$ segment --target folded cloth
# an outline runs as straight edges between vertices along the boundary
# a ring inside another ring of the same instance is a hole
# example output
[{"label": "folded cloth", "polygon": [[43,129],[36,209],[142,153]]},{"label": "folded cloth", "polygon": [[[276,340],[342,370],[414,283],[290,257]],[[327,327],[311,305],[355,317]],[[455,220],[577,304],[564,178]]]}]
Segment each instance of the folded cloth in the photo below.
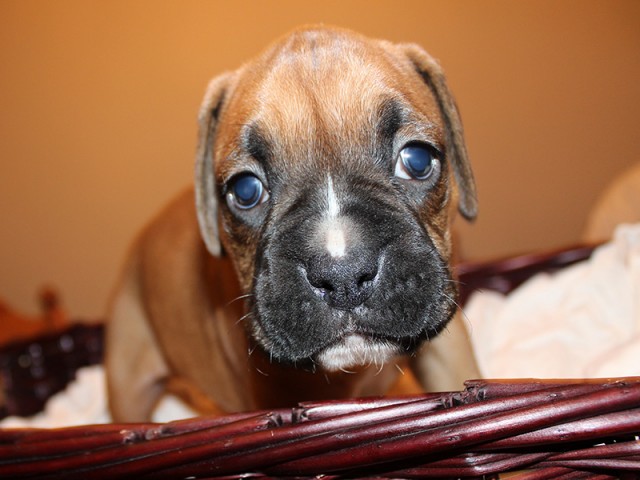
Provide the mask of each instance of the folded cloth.
[{"label": "folded cloth", "polygon": [[533,277],[507,296],[487,291],[476,292],[470,299],[464,311],[470,324],[472,340],[482,374],[487,378],[584,378],[640,375],[640,228],[640,224],[618,226],[612,241],[596,249],[590,259],[553,274],[540,274]]}]

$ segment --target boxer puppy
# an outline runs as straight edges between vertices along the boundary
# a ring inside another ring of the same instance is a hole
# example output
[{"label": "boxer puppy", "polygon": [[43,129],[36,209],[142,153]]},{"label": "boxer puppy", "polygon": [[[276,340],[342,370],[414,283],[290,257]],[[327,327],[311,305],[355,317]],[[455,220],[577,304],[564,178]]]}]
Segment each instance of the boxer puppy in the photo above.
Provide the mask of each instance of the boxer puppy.
[{"label": "boxer puppy", "polygon": [[111,410],[115,421],[146,421],[170,378],[179,378],[217,413],[290,406],[302,401],[386,393],[398,374],[404,356],[424,389],[457,390],[467,378],[478,376],[464,324],[455,314],[456,284],[449,265],[451,255],[450,224],[456,208],[468,219],[476,217],[476,194],[458,113],[439,66],[421,47],[369,39],[348,31],[320,27],[300,29],[279,40],[255,60],[210,82],[199,116],[199,142],[196,161],[195,189],[183,194],[155,219],[136,242],[113,301],[108,325],[106,362]]}]

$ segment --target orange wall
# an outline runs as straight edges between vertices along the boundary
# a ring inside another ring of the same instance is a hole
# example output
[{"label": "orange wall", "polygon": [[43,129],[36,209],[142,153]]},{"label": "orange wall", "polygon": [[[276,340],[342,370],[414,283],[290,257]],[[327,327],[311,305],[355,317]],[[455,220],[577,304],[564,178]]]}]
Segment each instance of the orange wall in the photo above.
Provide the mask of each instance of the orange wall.
[{"label": "orange wall", "polygon": [[0,11],[0,297],[21,308],[33,309],[33,293],[45,281],[59,287],[70,310],[75,315],[100,315],[126,249],[139,227],[169,198],[191,180],[197,107],[208,79],[220,71],[235,67],[276,37],[298,24],[316,22],[343,25],[373,36],[420,43],[442,61],[461,109],[480,192],[480,218],[473,227],[463,227],[462,250],[466,257],[480,258],[566,244],[579,240],[587,214],[599,190],[618,173],[640,159],[640,139],[637,116],[640,111],[640,1],[386,1],[176,1],[1,0]]}]

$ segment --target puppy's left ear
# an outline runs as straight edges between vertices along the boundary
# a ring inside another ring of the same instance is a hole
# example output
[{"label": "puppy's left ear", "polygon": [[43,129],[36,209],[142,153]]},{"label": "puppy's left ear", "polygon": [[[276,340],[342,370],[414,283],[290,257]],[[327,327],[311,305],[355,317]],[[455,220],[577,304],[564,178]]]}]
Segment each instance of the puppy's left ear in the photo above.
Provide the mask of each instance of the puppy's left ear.
[{"label": "puppy's left ear", "polygon": [[456,180],[460,188],[459,211],[468,220],[476,219],[478,206],[476,187],[474,178],[467,153],[461,119],[454,99],[447,85],[443,71],[438,62],[420,47],[413,44],[406,44],[400,46],[435,96],[445,124],[447,140],[446,155],[451,163]]},{"label": "puppy's left ear", "polygon": [[197,215],[202,237],[209,252],[215,256],[221,256],[221,247],[218,229],[218,205],[213,163],[215,134],[220,112],[231,75],[227,73],[214,78],[209,84],[199,112],[198,121],[199,128],[198,137],[198,143],[195,166],[195,196]]}]

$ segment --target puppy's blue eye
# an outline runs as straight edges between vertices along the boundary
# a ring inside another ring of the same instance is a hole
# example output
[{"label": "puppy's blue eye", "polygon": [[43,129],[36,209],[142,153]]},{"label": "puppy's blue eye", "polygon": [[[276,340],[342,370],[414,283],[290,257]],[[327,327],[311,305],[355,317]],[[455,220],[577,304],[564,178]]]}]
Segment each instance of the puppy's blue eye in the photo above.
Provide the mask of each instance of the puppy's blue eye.
[{"label": "puppy's blue eye", "polygon": [[254,174],[244,173],[235,178],[227,195],[229,201],[233,202],[234,205],[241,209],[251,209],[266,199],[266,192],[262,183]]},{"label": "puppy's blue eye", "polygon": [[409,179],[424,180],[430,177],[435,170],[439,167],[439,161],[435,154],[435,150],[423,144],[409,144],[400,151],[396,164],[394,173],[398,178]]}]

